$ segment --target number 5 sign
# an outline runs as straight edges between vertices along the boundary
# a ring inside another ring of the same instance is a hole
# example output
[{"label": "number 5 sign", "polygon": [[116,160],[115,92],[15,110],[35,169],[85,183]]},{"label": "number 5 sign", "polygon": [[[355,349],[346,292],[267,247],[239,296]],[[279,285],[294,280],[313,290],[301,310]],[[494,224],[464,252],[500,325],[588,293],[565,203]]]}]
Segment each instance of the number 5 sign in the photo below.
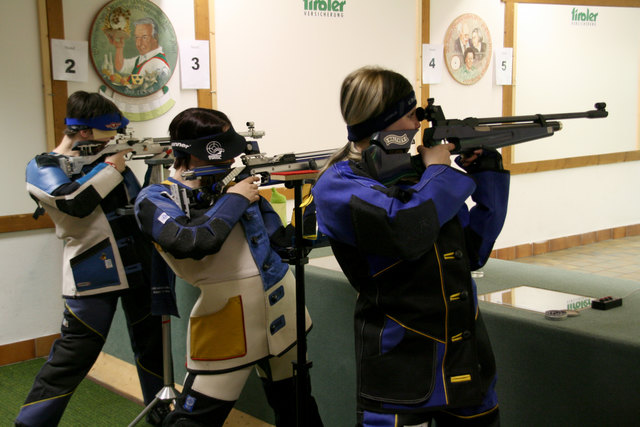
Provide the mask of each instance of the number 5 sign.
[{"label": "number 5 sign", "polygon": [[210,89],[209,47],[209,41],[205,40],[181,40],[179,43],[180,56],[181,78],[182,89]]},{"label": "number 5 sign", "polygon": [[58,80],[83,82],[87,81],[88,73],[88,41],[71,41],[59,39],[51,39],[51,49],[52,69],[53,79]]},{"label": "number 5 sign", "polygon": [[495,49],[495,67],[496,85],[512,85],[513,53],[513,48],[503,48],[501,49]]}]

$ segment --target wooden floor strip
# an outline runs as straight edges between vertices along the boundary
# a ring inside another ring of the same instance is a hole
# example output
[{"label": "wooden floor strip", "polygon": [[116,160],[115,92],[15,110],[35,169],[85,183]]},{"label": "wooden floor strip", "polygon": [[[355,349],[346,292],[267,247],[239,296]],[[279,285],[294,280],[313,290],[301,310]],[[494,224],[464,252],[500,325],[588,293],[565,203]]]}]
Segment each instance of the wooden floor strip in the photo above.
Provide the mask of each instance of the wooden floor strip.
[{"label": "wooden floor strip", "polygon": [[[142,394],[135,366],[131,364],[106,353],[102,352],[94,365],[88,374],[88,378],[96,382],[104,387],[124,396],[140,404],[142,409],[143,401]],[[274,426],[240,411],[233,409],[225,422],[224,427],[272,427]],[[175,387],[177,391],[181,391],[182,387],[176,384]]]}]

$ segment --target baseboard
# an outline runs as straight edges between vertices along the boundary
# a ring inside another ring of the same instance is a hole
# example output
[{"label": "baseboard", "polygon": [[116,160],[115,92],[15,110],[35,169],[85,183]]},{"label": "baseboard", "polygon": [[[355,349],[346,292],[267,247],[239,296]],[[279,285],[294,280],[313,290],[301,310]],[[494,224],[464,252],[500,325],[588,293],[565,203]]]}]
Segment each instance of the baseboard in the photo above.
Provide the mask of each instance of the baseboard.
[{"label": "baseboard", "polygon": [[575,235],[552,239],[544,241],[525,244],[494,250],[490,257],[505,260],[512,260],[570,248],[612,239],[616,239],[640,235],[640,224],[632,225],[601,230]]},{"label": "baseboard", "polygon": [[55,340],[60,337],[60,333],[51,335],[8,344],[0,346],[0,367],[5,365],[33,359],[39,357],[44,357],[48,355],[52,345]]}]

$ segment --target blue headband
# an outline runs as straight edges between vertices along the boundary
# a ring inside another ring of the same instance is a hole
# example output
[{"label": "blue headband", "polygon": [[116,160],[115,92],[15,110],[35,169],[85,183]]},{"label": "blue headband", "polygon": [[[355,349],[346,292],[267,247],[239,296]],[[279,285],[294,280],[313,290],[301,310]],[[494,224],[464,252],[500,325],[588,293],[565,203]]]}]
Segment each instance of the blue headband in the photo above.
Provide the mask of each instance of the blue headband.
[{"label": "blue headband", "polygon": [[355,142],[366,138],[370,136],[375,132],[383,130],[409,112],[417,103],[414,91],[410,91],[412,92],[384,111],[384,112],[377,116],[368,119],[355,125],[347,126],[348,134],[348,140]]},{"label": "blue headband", "polygon": [[90,118],[65,118],[65,124],[68,126],[79,126],[107,131],[112,130],[122,130],[128,125],[129,121],[127,118],[117,113],[110,113],[112,114],[107,114]]}]

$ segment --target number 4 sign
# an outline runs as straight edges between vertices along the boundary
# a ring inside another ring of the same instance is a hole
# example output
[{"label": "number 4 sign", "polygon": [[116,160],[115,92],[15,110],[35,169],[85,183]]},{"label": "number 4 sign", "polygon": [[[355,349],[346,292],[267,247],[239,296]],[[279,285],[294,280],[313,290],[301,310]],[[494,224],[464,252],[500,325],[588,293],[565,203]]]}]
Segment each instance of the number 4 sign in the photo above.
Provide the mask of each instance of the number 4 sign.
[{"label": "number 4 sign", "polygon": [[433,84],[440,83],[442,78],[443,63],[444,59],[443,52],[443,44],[422,44],[422,84]]},{"label": "number 4 sign", "polygon": [[181,79],[182,89],[210,89],[209,46],[209,41],[205,40],[181,40],[179,43],[180,57]]},{"label": "number 4 sign", "polygon": [[88,75],[88,41],[71,41],[59,39],[51,39],[51,48],[52,74],[54,80],[75,81],[83,82],[87,81]]}]

